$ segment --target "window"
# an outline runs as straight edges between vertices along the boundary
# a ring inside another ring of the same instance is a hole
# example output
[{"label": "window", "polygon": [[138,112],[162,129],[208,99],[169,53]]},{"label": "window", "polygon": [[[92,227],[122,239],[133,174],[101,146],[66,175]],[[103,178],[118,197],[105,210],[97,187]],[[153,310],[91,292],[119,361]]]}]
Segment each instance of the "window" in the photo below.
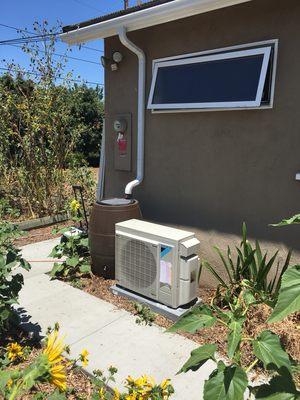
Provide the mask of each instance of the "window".
[{"label": "window", "polygon": [[149,98],[148,108],[154,110],[202,109],[255,108],[271,106],[274,87],[274,51],[275,41],[269,44],[248,48],[231,48],[224,51],[218,50],[214,52],[204,53],[154,61],[153,76]]}]

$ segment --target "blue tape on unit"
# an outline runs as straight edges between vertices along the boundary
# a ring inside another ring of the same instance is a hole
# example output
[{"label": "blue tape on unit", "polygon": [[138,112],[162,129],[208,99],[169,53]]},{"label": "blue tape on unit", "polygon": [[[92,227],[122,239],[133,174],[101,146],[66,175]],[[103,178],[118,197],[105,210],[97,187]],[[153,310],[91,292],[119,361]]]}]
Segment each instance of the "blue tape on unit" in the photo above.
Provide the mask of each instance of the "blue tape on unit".
[{"label": "blue tape on unit", "polygon": [[160,257],[162,258],[168,254],[172,249],[172,247],[166,246],[161,246],[161,250]]}]

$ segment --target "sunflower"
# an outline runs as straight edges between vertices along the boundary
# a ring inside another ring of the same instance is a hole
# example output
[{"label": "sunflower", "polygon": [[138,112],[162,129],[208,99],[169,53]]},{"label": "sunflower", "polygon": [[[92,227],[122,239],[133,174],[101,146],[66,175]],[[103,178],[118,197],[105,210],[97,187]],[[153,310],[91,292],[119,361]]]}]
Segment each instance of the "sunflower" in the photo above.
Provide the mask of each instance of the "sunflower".
[{"label": "sunflower", "polygon": [[114,395],[113,400],[120,400],[120,393],[118,389],[116,388],[114,388]]},{"label": "sunflower", "polygon": [[47,357],[50,367],[49,371],[51,378],[50,382],[57,386],[60,390],[65,391],[66,389],[66,375],[65,366],[60,362],[64,360],[62,353],[64,349],[64,345],[63,340],[58,338],[58,330],[54,330],[50,335],[48,335],[46,348],[44,349],[43,354]]},{"label": "sunflower", "polygon": [[21,345],[20,345],[16,342],[12,343],[10,343],[7,347],[8,359],[13,362],[14,361],[19,358],[19,359],[23,358],[24,354],[23,353],[23,349]]},{"label": "sunflower", "polygon": [[79,209],[80,207],[80,203],[75,199],[71,201],[70,204],[70,208],[73,213],[76,213]]},{"label": "sunflower", "polygon": [[87,366],[89,361],[88,358],[89,353],[85,348],[80,354],[80,359],[82,363],[83,367],[86,367]]}]

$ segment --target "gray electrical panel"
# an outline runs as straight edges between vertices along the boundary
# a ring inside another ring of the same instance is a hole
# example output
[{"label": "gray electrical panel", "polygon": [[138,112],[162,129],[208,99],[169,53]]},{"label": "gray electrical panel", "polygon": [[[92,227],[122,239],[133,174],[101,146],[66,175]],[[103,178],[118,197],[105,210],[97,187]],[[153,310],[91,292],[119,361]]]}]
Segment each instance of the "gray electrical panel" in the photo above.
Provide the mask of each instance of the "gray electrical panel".
[{"label": "gray electrical panel", "polygon": [[113,124],[112,128],[114,136],[114,167],[116,170],[127,171],[131,171],[131,159],[132,137],[131,114],[130,113],[126,114],[121,114],[115,115],[112,125]]}]

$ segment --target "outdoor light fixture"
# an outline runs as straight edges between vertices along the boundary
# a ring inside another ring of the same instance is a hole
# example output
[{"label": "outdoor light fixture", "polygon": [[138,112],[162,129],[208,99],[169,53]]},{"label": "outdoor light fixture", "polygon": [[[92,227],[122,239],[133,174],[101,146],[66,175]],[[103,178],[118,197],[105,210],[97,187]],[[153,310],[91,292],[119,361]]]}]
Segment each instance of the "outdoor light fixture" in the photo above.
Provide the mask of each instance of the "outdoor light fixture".
[{"label": "outdoor light fixture", "polygon": [[104,56],[101,56],[101,63],[104,69],[105,68],[108,66],[110,60],[108,60],[110,59]]},{"label": "outdoor light fixture", "polygon": [[115,63],[120,63],[122,61],[123,57],[123,55],[119,52],[117,51],[113,53],[112,58]]},{"label": "outdoor light fixture", "polygon": [[118,53],[117,51],[112,54],[112,58],[111,59],[107,57],[103,56],[101,56],[101,63],[103,67],[103,68],[107,68],[110,65],[112,71],[114,71],[118,70],[118,64],[123,60],[123,56],[119,51]]}]

